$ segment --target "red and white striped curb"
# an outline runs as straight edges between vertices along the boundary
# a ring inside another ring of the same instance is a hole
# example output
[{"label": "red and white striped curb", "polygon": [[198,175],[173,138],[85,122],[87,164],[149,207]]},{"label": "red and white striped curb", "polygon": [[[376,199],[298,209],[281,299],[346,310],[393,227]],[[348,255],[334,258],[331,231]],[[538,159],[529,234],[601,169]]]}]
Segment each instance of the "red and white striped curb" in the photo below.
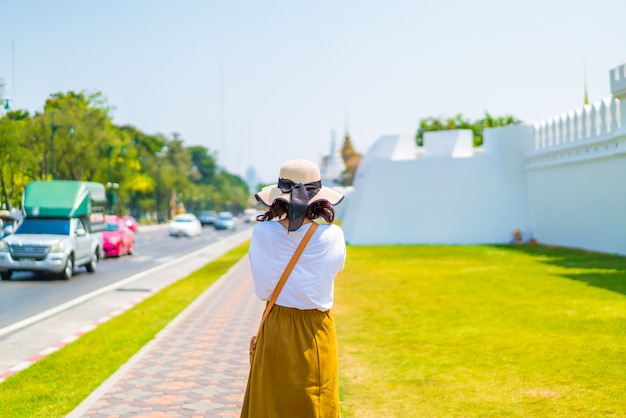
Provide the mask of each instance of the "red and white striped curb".
[{"label": "red and white striped curb", "polygon": [[25,361],[21,362],[0,374],[0,384],[8,378],[26,369],[35,363],[41,360],[54,352],[75,341],[83,335],[95,329],[102,324],[107,322],[111,319],[125,312],[156,293],[161,290],[179,280],[175,279],[149,291],[142,296],[115,310],[73,334],[63,339],[54,345],[43,350]]}]

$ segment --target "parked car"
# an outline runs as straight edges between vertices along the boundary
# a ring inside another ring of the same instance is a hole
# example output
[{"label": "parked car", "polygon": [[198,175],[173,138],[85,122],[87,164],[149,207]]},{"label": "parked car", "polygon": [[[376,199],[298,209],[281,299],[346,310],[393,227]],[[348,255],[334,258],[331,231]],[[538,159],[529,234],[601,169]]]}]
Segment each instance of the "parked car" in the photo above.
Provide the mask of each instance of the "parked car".
[{"label": "parked car", "polygon": [[194,236],[198,236],[201,234],[202,226],[200,222],[196,216],[190,213],[184,213],[175,216],[169,223],[169,236],[186,236],[190,237]]},{"label": "parked car", "polygon": [[103,252],[102,223],[99,219],[104,220],[103,208],[106,201],[105,185],[99,183],[67,180],[30,181],[25,187],[22,198],[23,218],[12,233],[0,240],[0,279],[10,281],[13,271],[29,271],[39,273],[52,273],[65,280],[69,280],[73,275],[74,267],[84,266],[89,273],[94,273],[97,269],[99,260]]},{"label": "parked car", "polygon": [[252,223],[256,221],[256,218],[259,213],[259,211],[255,209],[251,208],[249,208],[244,210],[243,216],[244,222],[248,223]]},{"label": "parked car", "polygon": [[17,225],[23,216],[18,212],[10,212],[7,210],[0,210],[0,238],[12,234]]},{"label": "parked car", "polygon": [[207,210],[209,211],[203,211],[200,213],[199,220],[201,222],[202,226],[209,225],[213,225],[216,217],[217,215],[216,211],[212,210]]},{"label": "parked car", "polygon": [[124,220],[127,226],[131,231],[135,233],[139,231],[139,223],[134,217],[129,215],[122,216],[122,220]]},{"label": "parked car", "polygon": [[116,216],[106,216],[103,232],[103,248],[106,257],[119,257],[125,255],[125,254],[132,255],[134,251],[135,237],[134,233],[128,226],[127,222],[123,218]]},{"label": "parked car", "polygon": [[236,229],[236,222],[234,217],[232,213],[228,212],[220,212],[214,222],[214,226],[216,230],[221,230]]}]

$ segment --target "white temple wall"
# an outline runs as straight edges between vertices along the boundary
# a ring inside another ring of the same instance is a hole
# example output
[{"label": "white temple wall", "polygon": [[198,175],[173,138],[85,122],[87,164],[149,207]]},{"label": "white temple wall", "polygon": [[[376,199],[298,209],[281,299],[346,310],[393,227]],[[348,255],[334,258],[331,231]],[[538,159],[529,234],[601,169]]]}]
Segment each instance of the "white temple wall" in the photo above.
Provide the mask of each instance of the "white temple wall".
[{"label": "white temple wall", "polygon": [[505,138],[497,129],[485,132],[485,145],[481,154],[473,155],[474,151],[466,142],[472,138],[471,131],[432,132],[426,135],[423,149],[406,145],[415,139],[410,137],[390,136],[383,137],[368,154],[357,172],[354,191],[346,208],[343,226],[349,244],[413,244],[418,243],[447,244],[494,243],[510,242],[513,230],[529,231],[529,219],[523,168],[523,153],[518,153],[533,127],[518,126],[505,129],[510,134]]},{"label": "white temple wall", "polygon": [[[454,158],[441,152],[442,142],[429,157],[428,143],[438,139],[438,132],[428,136],[423,149],[407,147],[413,137],[387,136],[382,138],[376,153],[365,158],[357,174],[354,191],[350,195],[342,214],[343,226],[348,243],[357,245],[374,244],[470,244],[510,242],[514,229],[520,229],[524,239],[534,238],[543,243],[621,254],[626,254],[626,136],[621,130],[546,147],[536,142],[533,127],[524,125],[484,131],[484,147],[471,157]],[[449,138],[452,131],[446,133],[448,145],[443,147],[451,153],[457,144]]]},{"label": "white temple wall", "polygon": [[626,65],[620,65],[610,71],[609,75],[612,97],[576,109],[535,124],[533,138],[526,156],[526,168],[532,229],[538,242],[622,254],[626,254],[626,105]]},{"label": "white temple wall", "polygon": [[611,97],[530,125],[519,125],[484,131],[484,146],[476,149],[471,145],[472,132],[463,130],[431,132],[425,134],[423,147],[417,147],[412,136],[385,135],[372,146],[358,169],[352,194],[346,206],[343,224],[347,243],[354,244],[470,244],[510,242],[513,230],[520,229],[523,239],[534,238],[542,243],[581,248],[626,255],[626,63],[610,70]]},{"label": "white temple wall", "polygon": [[[626,137],[615,139],[601,146],[596,146],[580,150],[586,154],[596,154],[584,159],[559,159],[555,156],[552,162],[537,166],[529,165],[527,173],[532,229],[536,238],[542,243],[582,248],[599,251],[626,254]],[[608,150],[612,151],[610,155],[604,154]]]}]

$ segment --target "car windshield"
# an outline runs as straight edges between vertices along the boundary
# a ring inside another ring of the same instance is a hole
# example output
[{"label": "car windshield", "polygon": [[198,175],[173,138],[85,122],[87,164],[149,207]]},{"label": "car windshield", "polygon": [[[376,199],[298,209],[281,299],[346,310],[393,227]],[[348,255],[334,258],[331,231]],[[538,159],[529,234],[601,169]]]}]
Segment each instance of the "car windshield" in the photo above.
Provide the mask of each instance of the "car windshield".
[{"label": "car windshield", "polygon": [[70,230],[70,219],[33,219],[25,218],[14,233],[19,234],[45,234],[68,235]]},{"label": "car windshield", "polygon": [[231,214],[220,214],[219,217],[219,219],[224,220],[228,220],[232,219],[233,215]]},{"label": "car windshield", "polygon": [[104,224],[104,231],[118,231],[118,223],[108,222]]},{"label": "car windshield", "polygon": [[192,219],[188,218],[177,218],[173,220],[176,222],[184,222],[188,223],[192,222]]}]

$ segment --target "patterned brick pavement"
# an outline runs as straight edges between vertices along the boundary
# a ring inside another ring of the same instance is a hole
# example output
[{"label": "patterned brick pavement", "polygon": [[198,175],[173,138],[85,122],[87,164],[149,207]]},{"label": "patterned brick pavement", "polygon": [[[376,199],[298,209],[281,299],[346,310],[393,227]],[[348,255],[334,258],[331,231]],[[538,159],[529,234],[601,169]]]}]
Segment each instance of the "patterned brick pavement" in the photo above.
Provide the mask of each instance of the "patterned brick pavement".
[{"label": "patterned brick pavement", "polygon": [[249,337],[256,332],[264,305],[253,293],[248,260],[245,256],[240,262],[194,302],[150,343],[70,414],[69,418],[86,417],[98,418],[128,417],[238,417],[242,402],[249,368],[247,348]]}]

